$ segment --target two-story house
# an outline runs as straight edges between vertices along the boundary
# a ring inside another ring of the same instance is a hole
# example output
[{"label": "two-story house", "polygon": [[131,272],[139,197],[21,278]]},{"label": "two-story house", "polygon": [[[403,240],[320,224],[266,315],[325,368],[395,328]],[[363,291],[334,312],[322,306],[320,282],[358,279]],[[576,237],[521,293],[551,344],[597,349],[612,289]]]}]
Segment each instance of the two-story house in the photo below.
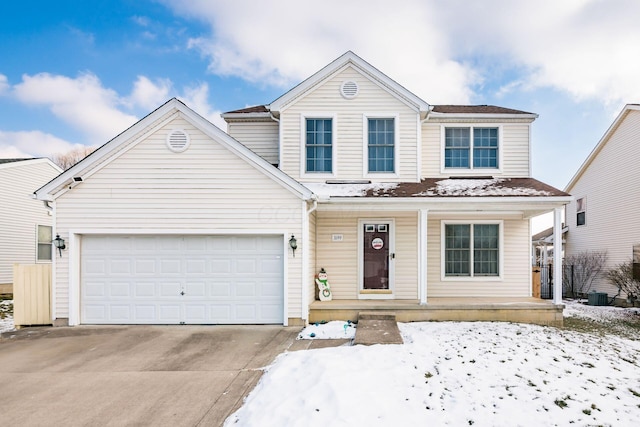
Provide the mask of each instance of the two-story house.
[{"label": "two-story house", "polygon": [[[616,118],[568,184],[565,191],[571,191],[575,198],[566,208],[566,220],[568,228],[565,254],[572,256],[585,252],[607,252],[607,260],[604,270],[612,269],[625,262],[638,263],[640,254],[640,214],[638,208],[640,204],[640,192],[638,188],[640,153],[638,146],[640,139],[640,104],[627,104]],[[618,299],[620,303],[624,303],[628,296],[607,280],[604,274],[599,274],[594,280],[590,290],[606,293],[609,297]]]},{"label": "two-story house", "polygon": [[[394,311],[399,320],[505,320],[555,324],[562,323],[562,306],[559,297],[552,303],[531,298],[530,217],[554,210],[558,229],[563,206],[571,200],[570,195],[531,178],[530,133],[535,114],[494,106],[430,105],[349,51],[270,104],[224,113],[230,134],[221,131],[179,101],[171,100],[40,190],[36,196],[55,205],[57,232],[67,240],[68,251],[56,260],[56,316],[60,323],[256,323],[303,324],[309,321],[354,319],[363,310]],[[333,300],[317,302],[314,279],[321,268],[327,272]]]}]

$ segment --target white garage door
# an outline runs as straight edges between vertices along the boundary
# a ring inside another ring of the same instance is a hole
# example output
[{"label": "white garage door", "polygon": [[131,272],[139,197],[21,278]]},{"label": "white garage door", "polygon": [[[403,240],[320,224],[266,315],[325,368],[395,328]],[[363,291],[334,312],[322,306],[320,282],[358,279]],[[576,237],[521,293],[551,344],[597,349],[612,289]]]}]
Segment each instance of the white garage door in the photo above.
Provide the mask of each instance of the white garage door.
[{"label": "white garage door", "polygon": [[283,244],[282,236],[95,236],[82,237],[81,262],[81,323],[89,324],[282,324],[284,315]]}]

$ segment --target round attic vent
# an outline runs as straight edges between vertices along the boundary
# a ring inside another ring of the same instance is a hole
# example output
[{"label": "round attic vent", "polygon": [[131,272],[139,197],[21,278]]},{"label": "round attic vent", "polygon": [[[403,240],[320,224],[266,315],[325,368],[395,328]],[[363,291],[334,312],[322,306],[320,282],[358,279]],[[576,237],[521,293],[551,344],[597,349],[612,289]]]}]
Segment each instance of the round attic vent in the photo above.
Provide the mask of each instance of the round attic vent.
[{"label": "round attic vent", "polygon": [[341,93],[342,96],[347,99],[351,99],[355,98],[358,94],[358,86],[356,82],[352,81],[347,81],[343,82],[340,89]]},{"label": "round attic vent", "polygon": [[170,150],[177,153],[186,151],[185,150],[189,147],[190,141],[189,135],[185,131],[181,130],[172,130],[167,136],[167,145]]}]

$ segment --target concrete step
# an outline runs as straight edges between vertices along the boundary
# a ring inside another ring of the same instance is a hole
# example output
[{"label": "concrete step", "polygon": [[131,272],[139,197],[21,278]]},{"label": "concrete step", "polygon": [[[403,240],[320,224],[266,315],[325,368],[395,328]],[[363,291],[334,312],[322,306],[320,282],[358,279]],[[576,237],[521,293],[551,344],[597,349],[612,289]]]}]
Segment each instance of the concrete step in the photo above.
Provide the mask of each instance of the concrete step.
[{"label": "concrete step", "polygon": [[358,318],[358,322],[354,341],[354,345],[360,344],[364,345],[387,344],[404,344],[398,328],[394,313],[360,312]]}]

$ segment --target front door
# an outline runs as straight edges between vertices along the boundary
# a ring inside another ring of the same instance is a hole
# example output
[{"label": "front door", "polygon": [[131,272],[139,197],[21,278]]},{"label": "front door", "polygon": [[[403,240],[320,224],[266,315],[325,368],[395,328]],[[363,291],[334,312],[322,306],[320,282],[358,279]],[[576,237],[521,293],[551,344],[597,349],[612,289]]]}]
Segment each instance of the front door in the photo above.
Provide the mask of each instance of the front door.
[{"label": "front door", "polygon": [[362,289],[365,294],[375,294],[377,290],[381,294],[390,294],[391,289],[392,269],[392,262],[394,258],[392,236],[392,221],[387,220],[371,221],[367,220],[360,223],[361,228],[362,278]]}]

